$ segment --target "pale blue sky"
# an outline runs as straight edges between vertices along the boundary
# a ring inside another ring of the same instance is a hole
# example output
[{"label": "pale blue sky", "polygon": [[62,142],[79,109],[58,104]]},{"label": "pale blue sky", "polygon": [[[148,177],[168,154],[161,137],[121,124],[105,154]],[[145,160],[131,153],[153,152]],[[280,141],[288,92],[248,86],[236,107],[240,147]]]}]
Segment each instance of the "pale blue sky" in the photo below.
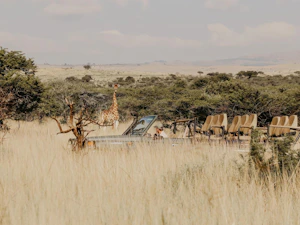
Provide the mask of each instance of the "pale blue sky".
[{"label": "pale blue sky", "polygon": [[108,63],[134,63],[158,60],[179,60],[192,61],[228,58],[252,54],[262,54],[276,52],[300,50],[300,0],[167,0],[0,0],[0,45],[11,50],[22,50],[29,56],[34,58],[37,63],[61,64],[66,63],[74,64],[93,63],[101,64]]}]

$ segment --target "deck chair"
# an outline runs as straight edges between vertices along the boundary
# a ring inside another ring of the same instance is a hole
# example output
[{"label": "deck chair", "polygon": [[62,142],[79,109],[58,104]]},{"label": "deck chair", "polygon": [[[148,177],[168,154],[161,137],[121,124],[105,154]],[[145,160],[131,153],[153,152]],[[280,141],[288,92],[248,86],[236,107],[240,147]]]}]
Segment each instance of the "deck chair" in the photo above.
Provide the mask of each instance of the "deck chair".
[{"label": "deck chair", "polygon": [[210,115],[208,116],[207,117],[204,124],[202,126],[201,131],[202,133],[206,133],[209,132],[209,129],[213,121],[213,117],[215,116]]},{"label": "deck chair", "polygon": [[[288,117],[286,116],[278,117],[274,117],[271,124],[269,126],[269,137],[276,137],[285,136],[290,134],[294,135],[299,128],[298,125],[298,117],[297,115],[293,115]],[[273,120],[275,120],[280,117],[279,122],[275,123],[273,123]]]},{"label": "deck chair", "polygon": [[223,135],[224,137],[225,131],[227,131],[228,122],[227,118],[227,114],[219,114],[221,115],[216,115],[216,119],[215,119],[213,124],[211,126],[211,130],[212,130],[214,135]]},{"label": "deck chair", "polygon": [[219,115],[212,115],[208,116],[201,130],[202,130],[201,139],[208,140],[210,139],[211,135],[215,134],[213,133],[214,131],[212,130],[212,126],[216,126],[218,123],[219,119]]},{"label": "deck chair", "polygon": [[244,135],[250,135],[251,131],[251,129],[255,129],[257,126],[257,114],[251,114],[248,118],[248,120],[242,125],[241,126],[240,132],[241,131],[242,131]]},{"label": "deck chair", "polygon": [[[296,128],[298,124],[298,116],[296,115],[291,115],[289,118],[286,126],[294,128]],[[283,134],[285,135],[291,133],[291,128],[283,128]]]},{"label": "deck chair", "polygon": [[239,127],[241,126],[242,116],[235,116],[233,119],[233,120],[230,126],[227,131],[227,140],[230,142],[234,141],[236,136],[238,135]]},{"label": "deck chair", "polygon": [[210,135],[211,135],[210,130],[211,124],[213,123],[214,117],[213,115],[208,115],[210,116],[207,116],[205,121],[203,125],[201,126],[200,130],[199,134],[200,132],[200,140],[208,140]]},{"label": "deck chair", "polygon": [[224,139],[225,141],[225,134],[227,130],[228,124],[227,114],[221,114],[214,116],[213,121],[213,122],[210,129],[211,131],[211,135],[209,138],[210,142],[211,141],[219,140],[219,141]]},{"label": "deck chair", "polygon": [[212,135],[214,131],[213,129],[212,131],[212,127],[217,126],[218,124],[219,119],[219,115],[211,115],[210,117],[210,121],[208,121],[209,123],[208,122],[206,127],[204,123],[204,125],[202,130],[205,135],[208,136]]},{"label": "deck chair", "polygon": [[[249,119],[249,115],[245,114],[247,115],[243,115],[241,118],[241,123],[239,128],[239,130],[241,126],[245,126]],[[240,130],[239,131],[240,133]]]},{"label": "deck chair", "polygon": [[284,128],[283,131],[284,136],[291,135],[294,137],[294,144],[293,148],[296,149],[300,149],[300,127],[298,127],[298,116],[296,115],[291,115],[289,118],[287,125],[288,128]]},{"label": "deck chair", "polygon": [[235,116],[233,119],[233,120],[229,128],[228,129],[228,134],[237,134],[238,130],[241,125],[241,118],[243,117],[239,116]]},{"label": "deck chair", "polygon": [[268,137],[276,136],[276,126],[279,126],[280,123],[280,119],[282,119],[278,116],[275,117],[274,116],[269,126],[268,133]]},{"label": "deck chair", "polygon": [[[281,118],[280,116],[280,120],[278,125],[281,126],[287,126],[289,119],[289,117],[287,116],[282,116]],[[274,132],[274,136],[279,137],[283,135],[284,133],[284,128],[280,127],[276,128],[275,128]]]},{"label": "deck chair", "polygon": [[250,115],[245,115],[244,120],[245,121],[240,127],[238,134],[238,140],[240,144],[244,141],[250,142],[251,138],[251,133],[253,129],[257,128],[257,114],[252,114],[249,116]]},{"label": "deck chair", "polygon": [[[300,127],[298,127],[298,119],[297,115],[293,115],[289,117],[288,116],[288,120],[277,124],[277,125],[270,124],[269,129],[269,138],[272,140],[277,139],[281,139],[285,136],[291,135],[294,139],[294,143],[293,148],[295,148],[296,149],[300,147],[300,142],[299,144],[300,138]],[[286,116],[282,117],[279,119],[286,120]],[[277,136],[278,133],[281,136]],[[287,125],[282,125],[282,124],[286,124]],[[277,134],[276,132],[277,130]]]}]

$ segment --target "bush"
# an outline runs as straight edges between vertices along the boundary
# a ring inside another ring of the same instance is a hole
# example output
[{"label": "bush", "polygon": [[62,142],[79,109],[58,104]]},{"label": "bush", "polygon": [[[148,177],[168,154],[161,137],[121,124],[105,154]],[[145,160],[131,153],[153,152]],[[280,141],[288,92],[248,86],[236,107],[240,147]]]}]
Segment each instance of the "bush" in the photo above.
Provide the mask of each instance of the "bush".
[{"label": "bush", "polygon": [[86,75],[80,79],[84,82],[90,82],[92,79],[91,75]]},{"label": "bush", "polygon": [[237,77],[240,78],[245,78],[250,79],[256,77],[260,74],[263,74],[263,72],[251,71],[239,71],[241,72],[237,73]]},{"label": "bush", "polygon": [[[84,105],[88,106],[89,111],[92,115],[111,104],[112,100],[112,90],[104,89],[97,87],[95,84],[87,82],[82,82],[82,80],[78,79],[78,82],[66,82],[60,81],[50,82],[46,83],[47,89],[43,102],[40,106],[39,111],[42,114],[48,116],[61,116],[66,117],[68,108],[65,104],[65,97],[69,97],[73,100],[75,104],[77,109],[79,109]],[[111,98],[108,97],[107,93],[110,93]]]},{"label": "bush", "polygon": [[14,102],[9,109],[12,113],[12,117],[16,119],[26,119],[26,117],[31,115],[38,107],[42,100],[43,95],[45,91],[45,88],[43,84],[40,79],[34,76],[27,76],[16,73],[11,72],[1,77],[0,78],[0,85],[7,93],[11,93],[15,96],[14,98]]},{"label": "bush", "polygon": [[258,172],[261,177],[265,177],[270,174],[273,176],[283,175],[286,174],[289,176],[293,174],[297,168],[300,160],[300,150],[292,150],[292,145],[294,141],[293,138],[288,136],[283,138],[282,140],[271,140],[272,144],[272,153],[271,157],[267,158],[266,155],[266,150],[265,146],[261,141],[262,134],[259,130],[254,130],[251,135],[250,150],[250,154],[249,163],[254,165],[255,170]]},{"label": "bush", "polygon": [[129,76],[125,78],[125,82],[128,84],[130,84],[135,83],[135,79],[133,77]]},{"label": "bush", "polygon": [[298,75],[300,75],[300,71],[295,71],[294,73]]},{"label": "bush", "polygon": [[193,83],[192,87],[195,88],[202,88],[206,86],[208,84],[209,80],[205,78],[200,78],[196,79]]},{"label": "bush", "polygon": [[73,76],[69,77],[68,76],[65,80],[68,82],[76,82],[81,81],[79,79]]},{"label": "bush", "polygon": [[91,69],[91,65],[89,64],[85,64],[87,65],[83,65],[84,69],[88,70]]},{"label": "bush", "polygon": [[250,149],[250,164],[253,162],[255,166],[256,169],[263,172],[267,172],[268,162],[265,161],[265,155],[266,149],[264,145],[261,141],[262,134],[259,130],[255,129],[251,134]]},{"label": "bush", "polygon": [[183,80],[179,79],[180,80],[177,80],[174,84],[175,87],[180,88],[185,88],[187,86],[187,82]]},{"label": "bush", "polygon": [[13,96],[8,108],[11,118],[20,119],[25,119],[29,117],[33,118],[35,112],[42,100],[45,90],[44,86],[40,80],[34,74],[37,68],[32,59],[27,59],[22,52],[16,51],[7,51],[6,49],[0,48],[0,86],[2,89],[2,91]]},{"label": "bush", "polygon": [[294,141],[292,137],[287,137],[282,140],[275,140],[273,145],[272,148],[273,152],[273,156],[270,161],[271,161],[271,164],[276,165],[276,169],[282,174],[287,171],[288,175],[290,175],[294,172],[297,167],[299,163],[300,157],[300,151],[298,150],[292,150],[292,146]]},{"label": "bush", "polygon": [[[82,79],[72,78],[70,82],[61,83],[60,88],[53,92],[53,97],[57,100],[57,96],[62,96],[67,94],[66,90],[74,95],[79,96],[81,92],[86,91],[92,93],[100,93],[108,96],[108,101],[102,107],[104,108],[111,103],[113,88],[110,86],[116,83],[122,85],[118,90],[117,95],[121,117],[125,118],[130,115],[130,111],[137,111],[141,116],[147,114],[161,114],[164,119],[173,119],[177,117],[192,117],[196,116],[200,120],[205,120],[208,114],[219,113],[227,113],[229,121],[236,115],[241,115],[249,113],[258,113],[259,126],[264,126],[271,121],[273,116],[280,115],[287,115],[296,114],[300,116],[299,108],[300,104],[298,100],[300,97],[300,77],[294,76],[285,77],[279,76],[270,77],[268,76],[240,80],[233,77],[232,74],[222,73],[214,73],[206,77],[172,75],[165,77],[161,76],[149,77],[140,77],[137,81],[131,76],[125,77],[119,77],[108,84],[101,86],[88,82],[83,82]],[[60,82],[46,84],[52,89]]]}]

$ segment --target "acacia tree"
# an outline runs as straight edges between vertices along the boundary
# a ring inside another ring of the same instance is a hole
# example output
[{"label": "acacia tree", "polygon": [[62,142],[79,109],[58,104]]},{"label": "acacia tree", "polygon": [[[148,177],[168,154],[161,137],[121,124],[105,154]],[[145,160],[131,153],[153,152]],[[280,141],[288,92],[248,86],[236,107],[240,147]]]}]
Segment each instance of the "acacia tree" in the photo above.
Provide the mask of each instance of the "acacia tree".
[{"label": "acacia tree", "polygon": [[84,146],[86,139],[86,137],[94,130],[87,130],[84,128],[93,123],[98,124],[96,120],[95,122],[90,116],[86,108],[87,107],[84,107],[79,111],[78,116],[79,117],[75,118],[74,106],[74,102],[69,100],[70,99],[65,98],[65,101],[69,108],[69,117],[67,121],[67,123],[68,129],[64,130],[63,129],[61,124],[57,118],[56,117],[52,117],[53,120],[55,120],[58,126],[60,132],[57,134],[63,134],[71,132],[75,135],[75,139],[70,141],[73,145],[73,150],[81,150]]},{"label": "acacia tree", "polygon": [[22,71],[27,75],[34,75],[36,71],[37,67],[34,62],[32,58],[27,59],[23,53],[19,51],[8,51],[7,49],[3,48],[0,45],[0,75],[4,76],[6,74],[9,72],[14,71]]},{"label": "acacia tree", "polygon": [[34,75],[37,68],[32,59],[27,59],[24,54],[18,51],[9,51],[1,47],[0,48],[0,86],[7,95],[8,93],[14,96],[12,100],[14,104],[10,104],[7,106],[12,118],[17,119],[26,119],[26,116],[32,113],[38,106],[42,99],[45,89],[39,78]]},{"label": "acacia tree", "polygon": [[9,93],[6,93],[1,87],[0,90],[0,142],[1,144],[5,136],[9,129],[9,128],[5,122],[6,119],[10,118],[10,113],[9,108],[13,102],[13,98],[14,98],[13,94]]}]

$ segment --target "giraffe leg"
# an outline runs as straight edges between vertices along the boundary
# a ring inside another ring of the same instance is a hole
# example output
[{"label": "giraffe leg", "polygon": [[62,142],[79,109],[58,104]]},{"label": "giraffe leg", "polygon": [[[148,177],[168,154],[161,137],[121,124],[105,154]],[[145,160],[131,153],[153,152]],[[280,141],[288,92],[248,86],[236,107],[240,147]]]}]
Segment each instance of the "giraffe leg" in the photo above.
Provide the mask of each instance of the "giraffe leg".
[{"label": "giraffe leg", "polygon": [[115,129],[118,129],[119,123],[119,121],[117,119],[114,123]]}]

